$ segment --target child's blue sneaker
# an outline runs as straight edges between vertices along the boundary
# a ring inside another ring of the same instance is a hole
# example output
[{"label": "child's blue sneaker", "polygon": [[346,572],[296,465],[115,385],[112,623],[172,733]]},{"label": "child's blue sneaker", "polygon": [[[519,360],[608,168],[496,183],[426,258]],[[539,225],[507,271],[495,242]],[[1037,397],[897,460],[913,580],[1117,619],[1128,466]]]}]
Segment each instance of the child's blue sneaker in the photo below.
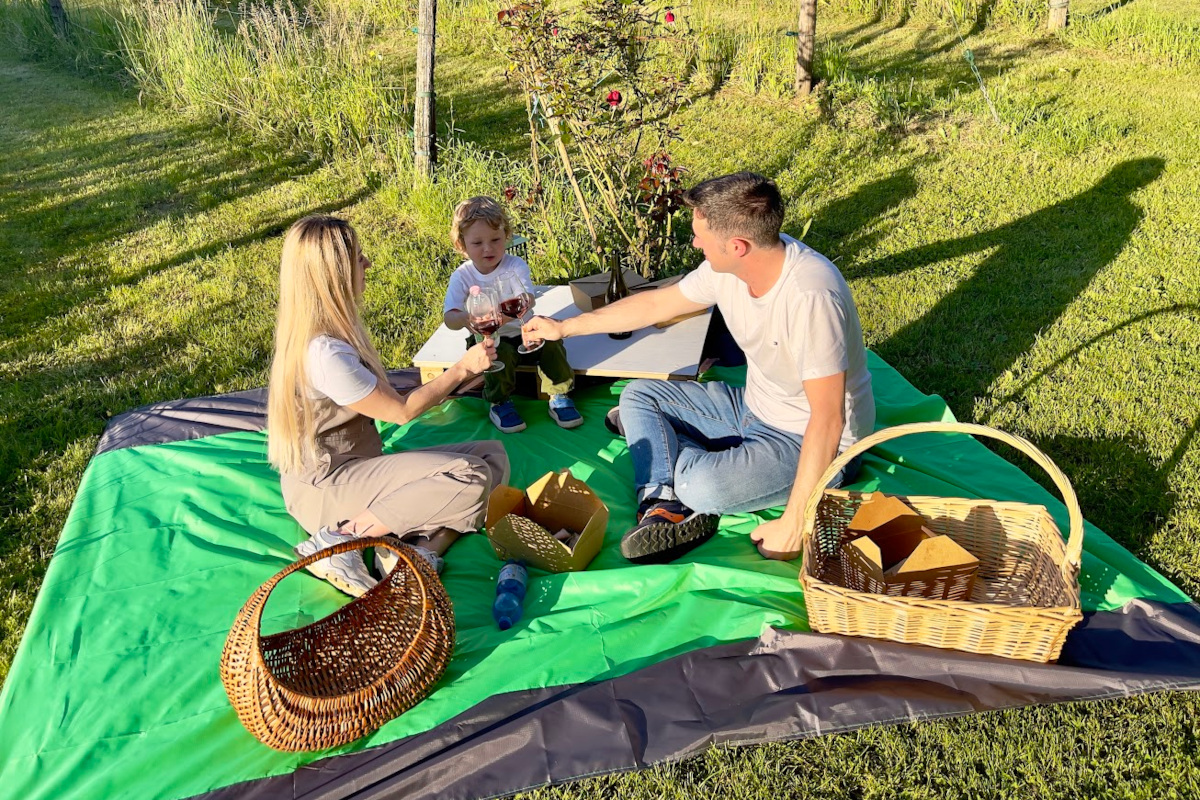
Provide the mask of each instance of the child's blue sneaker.
[{"label": "child's blue sneaker", "polygon": [[489,411],[489,418],[496,427],[503,433],[513,433],[522,431],[526,428],[526,424],[516,410],[511,400],[504,403],[492,405]]},{"label": "child's blue sneaker", "polygon": [[549,414],[559,426],[565,429],[570,429],[582,425],[584,420],[575,407],[573,401],[566,395],[551,395],[549,402]]}]

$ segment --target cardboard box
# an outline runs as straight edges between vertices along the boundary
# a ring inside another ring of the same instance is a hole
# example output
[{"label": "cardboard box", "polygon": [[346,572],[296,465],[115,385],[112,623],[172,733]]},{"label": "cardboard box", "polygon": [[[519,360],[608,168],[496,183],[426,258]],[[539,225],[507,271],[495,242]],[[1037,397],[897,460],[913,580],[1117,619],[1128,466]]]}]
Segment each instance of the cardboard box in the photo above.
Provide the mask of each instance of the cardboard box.
[{"label": "cardboard box", "polygon": [[680,274],[657,280],[643,283],[635,289],[631,287],[631,292],[637,292],[650,290],[659,288],[663,288],[677,283],[683,279],[684,275]]},{"label": "cardboard box", "polygon": [[[583,312],[592,311],[604,306],[606,302],[604,297],[609,281],[609,272],[604,272],[579,278],[569,281],[575,305]],[[627,287],[631,293],[647,283],[646,279],[632,269],[624,269],[623,276]]]},{"label": "cardboard box", "polygon": [[[549,572],[579,571],[585,569],[598,552],[603,542],[608,520],[608,509],[586,483],[577,479],[568,470],[547,473],[523,491],[510,486],[497,486],[489,499],[486,527],[488,537],[498,557],[503,560],[514,558]],[[577,534],[565,543],[554,538],[554,532],[564,528]]]},{"label": "cardboard box", "polygon": [[862,534],[845,543],[842,548],[843,572],[848,588],[893,596],[919,596],[935,599],[968,600],[978,567],[978,560],[948,536],[937,535],[927,527],[924,519],[899,498],[873,493],[865,499],[848,526],[849,535]]},{"label": "cardboard box", "polygon": [[[635,289],[631,289],[631,293],[639,293],[645,291],[666,287],[677,283],[685,276],[681,275],[676,275],[670,277],[642,284]],[[707,313],[709,309],[703,309],[698,311],[682,314],[661,322],[655,324],[655,327],[661,329],[693,317]]]}]

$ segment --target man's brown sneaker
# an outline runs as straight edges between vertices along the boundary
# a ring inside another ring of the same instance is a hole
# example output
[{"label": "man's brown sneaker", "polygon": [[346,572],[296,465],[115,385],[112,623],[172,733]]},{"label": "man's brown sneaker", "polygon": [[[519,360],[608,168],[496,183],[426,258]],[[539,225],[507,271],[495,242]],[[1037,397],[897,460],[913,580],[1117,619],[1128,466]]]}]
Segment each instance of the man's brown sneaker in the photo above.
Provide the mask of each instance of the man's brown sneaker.
[{"label": "man's brown sneaker", "polygon": [[661,564],[669,562],[685,554],[713,536],[717,530],[719,519],[717,515],[697,513],[676,500],[657,502],[645,509],[637,524],[623,535],[620,547],[623,556],[634,563]]}]

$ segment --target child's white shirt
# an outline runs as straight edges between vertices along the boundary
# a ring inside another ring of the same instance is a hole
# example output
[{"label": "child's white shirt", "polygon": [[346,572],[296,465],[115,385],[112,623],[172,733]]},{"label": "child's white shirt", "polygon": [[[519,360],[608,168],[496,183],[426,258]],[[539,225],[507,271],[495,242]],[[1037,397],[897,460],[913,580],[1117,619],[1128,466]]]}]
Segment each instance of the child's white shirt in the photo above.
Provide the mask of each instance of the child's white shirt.
[{"label": "child's white shirt", "polygon": [[[471,260],[465,261],[450,276],[443,306],[443,313],[453,310],[465,311],[466,299],[472,285],[497,286],[501,276],[514,271],[519,277],[526,291],[532,295],[534,290],[529,266],[522,258],[507,253],[494,270],[486,275],[479,272]],[[513,321],[507,323],[497,332],[497,336],[520,336],[521,321]],[[499,297],[501,301],[509,298]]]}]

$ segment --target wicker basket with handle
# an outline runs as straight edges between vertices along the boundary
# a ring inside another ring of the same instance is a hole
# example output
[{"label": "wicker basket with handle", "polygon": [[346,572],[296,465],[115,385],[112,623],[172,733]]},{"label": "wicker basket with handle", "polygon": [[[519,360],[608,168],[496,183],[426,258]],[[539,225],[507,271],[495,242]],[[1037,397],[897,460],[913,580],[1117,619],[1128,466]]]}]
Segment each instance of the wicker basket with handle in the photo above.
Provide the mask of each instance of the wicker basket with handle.
[{"label": "wicker basket with handle", "polygon": [[1064,498],[1071,528],[1066,542],[1045,507],[1013,502],[913,496],[904,499],[925,518],[932,532],[948,536],[979,559],[978,574],[969,600],[957,601],[873,594],[845,588],[840,557],[841,544],[853,537],[846,529],[864,495],[830,488],[814,493],[806,505],[802,536],[803,565],[801,575],[810,626],[820,632],[871,637],[1041,662],[1057,660],[1068,631],[1081,619],[1078,579],[1083,533],[1083,517],[1070,482],[1051,460],[1025,439],[984,426],[960,423],[913,423],[884,429],[864,438],[836,458],[816,485],[824,486],[854,457],[883,442],[910,434],[938,432],[965,433],[997,439],[1023,451],[1047,471]]},{"label": "wicker basket with handle", "polygon": [[[454,645],[455,629],[451,603],[434,569],[410,547],[390,539],[366,538],[343,542],[299,560],[268,580],[250,598],[235,618],[219,664],[222,682],[241,722],[251,734],[273,749],[291,751],[326,749],[358,739],[415,705],[426,696],[447,667]],[[397,565],[374,588],[328,616],[301,628],[261,637],[260,627],[263,610],[272,591],[286,577],[329,555],[383,546],[400,556]]]}]

